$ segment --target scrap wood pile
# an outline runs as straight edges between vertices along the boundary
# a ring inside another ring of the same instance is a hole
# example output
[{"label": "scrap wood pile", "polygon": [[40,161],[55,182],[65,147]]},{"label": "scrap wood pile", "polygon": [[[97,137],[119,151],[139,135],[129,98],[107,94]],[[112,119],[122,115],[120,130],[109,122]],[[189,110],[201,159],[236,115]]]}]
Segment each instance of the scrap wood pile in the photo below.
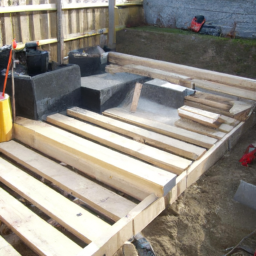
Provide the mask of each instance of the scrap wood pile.
[{"label": "scrap wood pile", "polygon": [[239,121],[233,118],[207,111],[200,109],[187,106],[184,106],[178,109],[178,114],[182,118],[175,122],[175,124],[177,127],[192,131],[201,134],[218,139],[222,138],[228,133],[236,126],[239,124]]}]

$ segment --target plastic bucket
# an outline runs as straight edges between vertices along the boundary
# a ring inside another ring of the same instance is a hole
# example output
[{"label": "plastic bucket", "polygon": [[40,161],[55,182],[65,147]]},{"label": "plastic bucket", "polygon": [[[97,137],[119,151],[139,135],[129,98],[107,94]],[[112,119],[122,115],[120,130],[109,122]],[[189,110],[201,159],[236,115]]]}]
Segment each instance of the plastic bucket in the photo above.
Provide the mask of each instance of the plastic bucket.
[{"label": "plastic bucket", "polygon": [[4,98],[3,96],[2,98],[2,92],[0,95],[0,143],[8,141],[12,139],[12,131],[13,125],[12,120],[11,107],[9,95],[5,94]]}]

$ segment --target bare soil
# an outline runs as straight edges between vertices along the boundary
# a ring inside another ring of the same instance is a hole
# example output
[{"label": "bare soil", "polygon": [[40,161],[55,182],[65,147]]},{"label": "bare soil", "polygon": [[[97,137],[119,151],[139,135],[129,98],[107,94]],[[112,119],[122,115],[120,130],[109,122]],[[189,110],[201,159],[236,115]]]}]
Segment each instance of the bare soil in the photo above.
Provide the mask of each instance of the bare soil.
[{"label": "bare soil", "polygon": [[[233,198],[241,180],[256,185],[256,160],[251,167],[243,167],[239,161],[249,143],[256,145],[256,125],[243,135],[236,146],[229,152],[228,152],[193,185],[186,190],[173,205],[167,209],[142,232],[151,243],[155,251],[158,256],[165,255],[190,255],[188,256],[205,255],[217,256],[226,254],[225,249],[234,246],[245,236],[252,232],[256,227],[256,211],[233,200]],[[256,249],[256,235],[244,243],[250,244],[251,248]],[[244,252],[234,255],[250,255]]]}]

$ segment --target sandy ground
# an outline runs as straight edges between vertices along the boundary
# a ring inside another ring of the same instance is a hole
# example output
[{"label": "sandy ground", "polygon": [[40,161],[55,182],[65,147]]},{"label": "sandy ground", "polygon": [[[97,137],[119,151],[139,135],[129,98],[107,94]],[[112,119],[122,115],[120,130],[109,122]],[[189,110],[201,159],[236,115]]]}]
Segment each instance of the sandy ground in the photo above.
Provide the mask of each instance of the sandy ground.
[{"label": "sandy ground", "polygon": [[[149,225],[143,232],[145,236],[151,243],[155,251],[158,256],[165,255],[171,256],[188,255],[190,256],[203,255],[217,256],[225,254],[224,249],[234,246],[245,236],[256,228],[256,211],[233,200],[234,195],[239,185],[240,179],[256,185],[256,160],[252,166],[247,168],[242,166],[239,161],[247,146],[252,143],[256,146],[256,125],[241,137],[237,145],[229,152],[228,152],[193,185],[184,192],[175,203],[166,210]],[[249,243],[252,248],[256,249],[256,236],[254,236],[255,240],[251,239],[244,244]],[[250,255],[246,253],[237,253],[234,255]]]}]

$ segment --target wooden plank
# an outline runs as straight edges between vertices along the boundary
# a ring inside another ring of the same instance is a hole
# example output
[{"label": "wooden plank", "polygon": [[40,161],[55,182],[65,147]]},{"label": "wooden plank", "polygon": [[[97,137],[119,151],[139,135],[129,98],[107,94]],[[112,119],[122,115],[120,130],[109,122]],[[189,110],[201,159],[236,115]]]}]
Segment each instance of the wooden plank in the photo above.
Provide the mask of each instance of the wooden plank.
[{"label": "wooden plank", "polygon": [[5,256],[20,256],[22,255],[18,253],[1,235],[0,234],[0,255]]},{"label": "wooden plank", "polygon": [[196,91],[195,95],[193,96],[201,99],[205,99],[207,100],[216,102],[221,103],[227,105],[229,105],[231,107],[234,105],[231,102],[232,98],[218,95],[210,93],[203,92],[199,91]]},{"label": "wooden plank", "polygon": [[243,98],[247,99],[254,100],[256,99],[256,91],[251,91],[253,90],[245,89],[248,87],[242,88],[237,87],[221,84],[223,83],[212,82],[210,81],[193,79],[193,81],[195,84],[196,88],[201,88],[212,91],[223,93],[229,95],[237,96]]},{"label": "wooden plank", "polygon": [[155,218],[165,209],[165,203],[163,197],[157,199],[154,195],[150,195],[138,205],[123,218],[116,223],[104,234],[95,241],[94,241],[82,250],[77,256],[101,256],[103,255],[108,256],[112,256],[123,244],[126,241],[130,238],[135,235],[143,229]]},{"label": "wooden plank", "polygon": [[74,9],[79,9],[90,8],[88,9],[92,8],[103,7],[108,7],[108,3],[76,3],[70,4],[66,3],[65,5],[64,3],[62,8],[63,10]]},{"label": "wooden plank", "polygon": [[220,123],[217,122],[210,118],[205,117],[201,115],[187,111],[183,111],[185,110],[181,109],[182,108],[178,109],[178,113],[180,117],[195,121],[195,122],[203,124],[203,125],[215,128],[218,128],[220,124]]},{"label": "wooden plank", "polygon": [[[146,145],[140,143],[130,139],[124,137],[114,133],[77,120],[60,114],[55,114],[47,117],[47,121],[52,124],[60,127],[89,139],[90,139],[117,150],[148,162],[156,166],[167,170],[174,173],[179,174],[183,172],[192,162],[188,160]],[[205,152],[202,148],[202,154]]]},{"label": "wooden plank", "polygon": [[220,116],[222,120],[224,120],[225,123],[231,125],[231,126],[235,126],[239,124],[239,121],[233,118],[222,115]]},{"label": "wooden plank", "polygon": [[111,219],[116,221],[126,215],[131,209],[135,207],[135,203],[132,202],[123,197],[80,175],[43,156],[33,151],[14,141],[3,143],[0,144],[0,152],[1,152],[18,163],[55,184],[65,191],[80,199],[96,211],[97,211]]},{"label": "wooden plank", "polygon": [[[43,39],[41,35],[40,17],[40,12],[33,12],[32,20],[33,24],[32,22],[33,32],[33,36],[32,40],[36,40],[37,41]],[[40,2],[40,0],[34,0],[32,1],[33,5],[38,5]]]},{"label": "wooden plank", "polygon": [[[12,27],[13,27],[12,25],[12,21],[11,14],[9,13],[5,13],[7,14],[3,14],[4,20],[4,24],[3,22],[4,28],[4,32],[5,44],[8,45],[12,44],[13,37],[12,30],[13,32]],[[8,8],[8,7],[10,3],[8,0],[3,0],[3,3],[5,7],[1,7],[4,8]],[[2,31],[2,26],[1,29]],[[11,5],[10,7],[12,7]]]},{"label": "wooden plank", "polygon": [[[255,103],[251,103],[251,104],[241,101],[231,101],[231,102],[233,105],[231,109],[229,111],[231,114],[236,115],[242,112],[249,110],[253,107]],[[256,98],[253,99],[256,100]]]},{"label": "wooden plank", "polygon": [[10,6],[0,7],[0,13],[9,13],[22,12],[26,12],[43,11],[52,11],[56,10],[56,4],[47,4],[33,5],[35,4],[30,5],[26,5],[26,3],[25,3],[22,5],[14,6]]},{"label": "wooden plank", "polygon": [[60,194],[16,167],[0,157],[0,181],[26,199],[64,227],[80,239],[86,243],[88,243],[97,238],[97,236],[108,229],[111,226],[91,213],[87,211]]},{"label": "wooden plank", "polygon": [[202,116],[205,117],[212,119],[215,121],[219,121],[220,115],[215,113],[199,109],[200,108],[196,108],[184,105],[179,109],[183,109],[182,110],[197,114]]},{"label": "wooden plank", "polygon": [[[76,107],[67,110],[67,114],[77,118],[97,125],[112,131],[132,138],[137,141],[162,149],[169,152],[174,152],[176,146],[180,150],[175,152],[184,152],[183,154],[188,154],[189,151],[194,153],[190,155],[190,159],[193,155],[194,160],[196,156],[205,153],[204,149],[198,147],[166,136],[161,134],[156,133],[124,122],[120,121],[83,109]],[[186,153],[183,151],[188,151]]]},{"label": "wooden plank", "polygon": [[[20,15],[20,22],[21,38],[22,42],[25,43],[31,41],[30,37],[29,28],[30,30],[29,23],[29,18],[28,13],[24,12],[21,12]],[[19,6],[26,5],[26,0],[19,0]],[[47,38],[49,38],[48,36]]]},{"label": "wooden plank", "polygon": [[[111,52],[108,56],[110,63],[120,65],[141,65],[147,67],[153,68],[160,69],[164,71],[171,72],[184,75],[193,78],[208,80],[214,81],[218,83],[222,83],[227,84],[238,87],[241,87],[248,90],[256,90],[256,82],[254,79],[250,79],[226,74],[213,71],[206,70],[173,63],[145,58],[124,54],[115,52]],[[235,89],[232,90],[235,91]]]},{"label": "wooden plank", "polygon": [[[41,138],[37,138],[38,143],[36,146],[37,150],[47,155],[50,152],[51,157],[55,159],[63,162],[69,165],[99,181],[108,185],[113,188],[123,192],[139,200],[142,200],[150,194],[144,191],[140,190],[137,184],[133,184],[132,180],[128,182],[122,178],[122,177],[112,170],[96,165],[85,159],[83,159],[77,155],[69,152],[58,147],[50,144]],[[35,147],[33,137],[26,129],[22,127],[17,127],[15,131],[16,138],[31,147]],[[104,203],[106,200],[101,201]]]},{"label": "wooden plank", "polygon": [[208,136],[214,138],[218,139],[218,140],[222,138],[226,135],[226,133],[219,131],[215,129],[210,128],[195,122],[187,119],[183,119],[183,118],[175,122],[175,125],[178,127],[194,132]]},{"label": "wooden plank", "polygon": [[81,251],[81,247],[76,244],[61,233],[30,210],[20,202],[5,191],[0,188],[0,209],[1,211],[0,220],[4,222],[10,228],[33,250],[40,255],[50,256],[49,255],[69,256],[78,254]]},{"label": "wooden plank", "polygon": [[123,111],[120,111],[120,109],[110,109],[108,110],[103,112],[104,115],[120,120],[143,127],[149,130],[155,131],[155,132],[179,139],[187,142],[193,144],[207,148],[209,148],[218,140],[206,136],[195,133],[176,127],[157,122],[143,118],[133,116]]},{"label": "wooden plank", "polygon": [[139,100],[142,88],[143,85],[139,83],[136,83],[133,96],[131,107],[130,111],[133,113],[136,112],[137,107]]},{"label": "wooden plank", "polygon": [[226,104],[220,103],[218,102],[205,99],[198,98],[193,96],[186,96],[185,99],[193,102],[197,102],[202,104],[205,105],[215,108],[216,108],[226,111],[230,111],[228,110],[232,107]]},{"label": "wooden plank", "polygon": [[[59,150],[59,160],[66,162],[63,158],[62,152],[65,151],[71,155],[75,154],[79,158],[83,159],[99,168],[103,168],[110,177],[113,172],[115,177],[119,177],[146,192],[152,192],[159,196],[164,195],[173,187],[175,183],[176,175],[127,156],[105,147],[84,139],[55,127],[39,121],[34,121],[23,118],[17,118],[15,125],[15,138],[24,142],[26,133],[32,141],[28,141],[30,146],[39,149],[39,141],[43,141],[48,144],[49,149],[56,148]],[[53,156],[52,150],[48,150],[47,154]],[[88,173],[88,169],[83,171]],[[73,166],[75,165],[71,164],[69,165]]]},{"label": "wooden plank", "polygon": [[230,113],[226,111],[213,107],[209,106],[199,103],[188,100],[185,99],[184,103],[185,105],[193,107],[202,109],[207,111],[214,112],[218,114],[221,114],[229,117],[233,117],[235,116]]},{"label": "wooden plank", "polygon": [[226,124],[221,124],[218,129],[223,132],[227,132],[226,133],[230,132],[233,128],[233,126]]},{"label": "wooden plank", "polygon": [[109,73],[120,73],[125,72],[148,77],[152,78],[156,78],[167,81],[173,83],[185,86],[189,88],[193,88],[193,86],[189,77],[183,76],[169,72],[142,66],[138,65],[127,65],[123,66],[113,65],[108,65],[105,70]]}]

